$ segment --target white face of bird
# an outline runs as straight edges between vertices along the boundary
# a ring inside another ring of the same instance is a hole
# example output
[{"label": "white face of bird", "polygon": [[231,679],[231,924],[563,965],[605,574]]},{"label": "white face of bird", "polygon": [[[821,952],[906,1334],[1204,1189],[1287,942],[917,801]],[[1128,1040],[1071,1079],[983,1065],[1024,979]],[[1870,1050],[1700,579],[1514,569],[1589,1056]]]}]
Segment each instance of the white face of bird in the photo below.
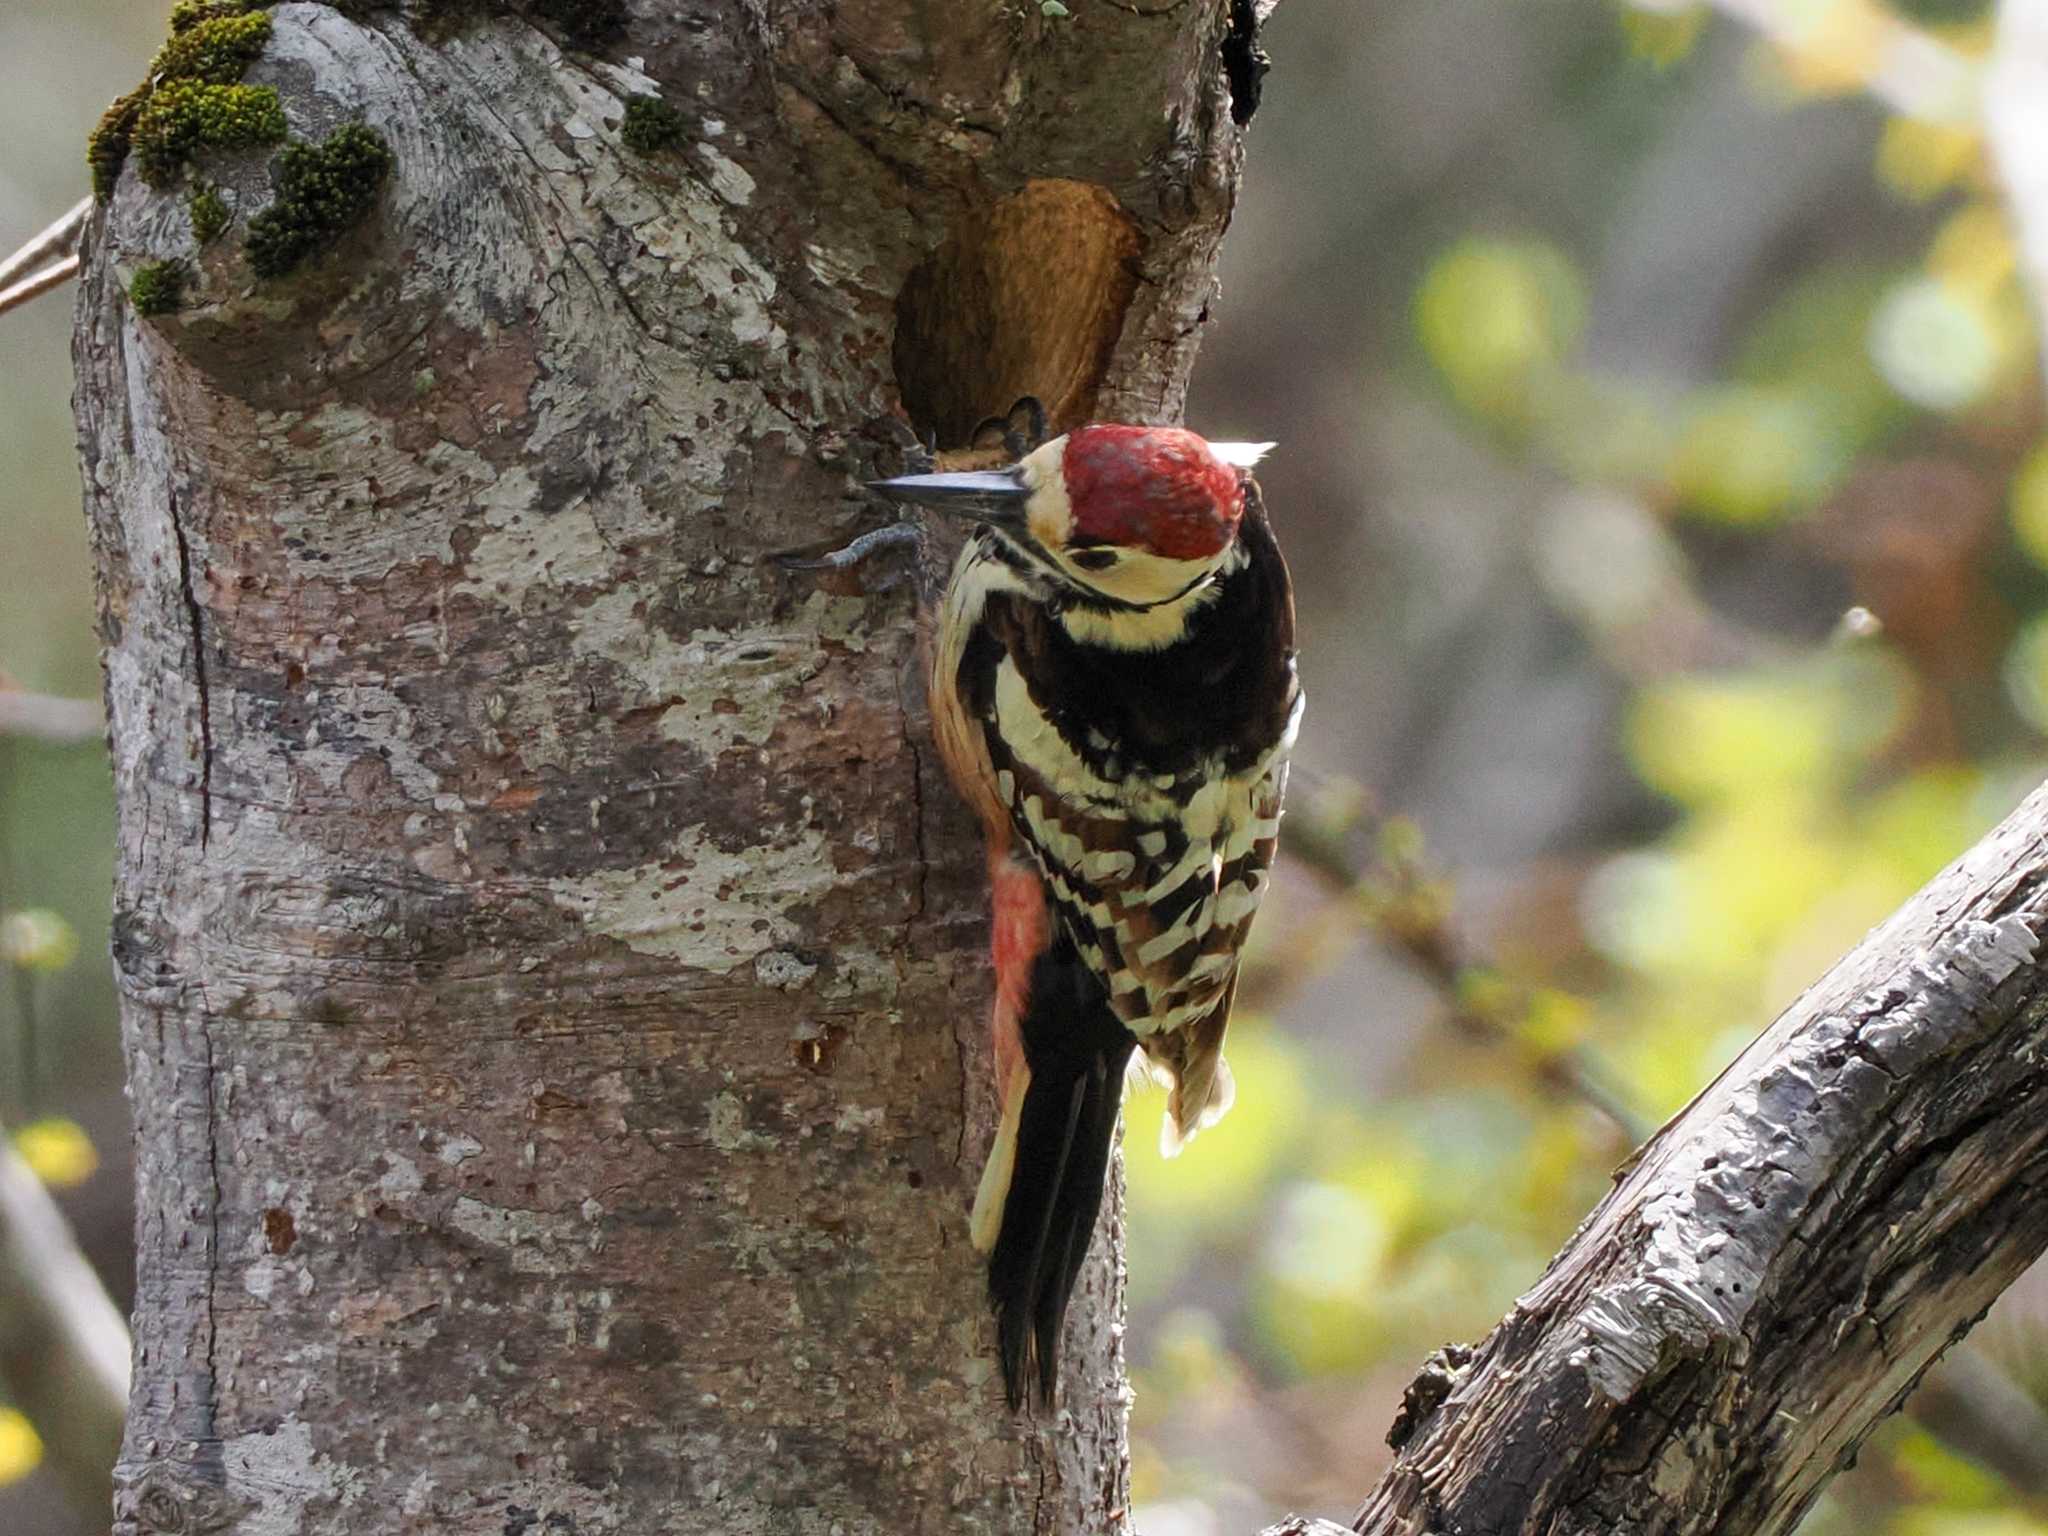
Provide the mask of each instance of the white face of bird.
[{"label": "white face of bird", "polygon": [[1215,571],[1233,546],[1226,544],[1214,552],[1182,556],[1159,553],[1139,543],[1090,537],[1077,531],[1073,501],[1067,486],[1064,463],[1069,439],[1063,436],[1041,446],[1015,467],[1026,492],[1024,530],[1036,548],[1075,587],[1130,607],[1153,608],[1191,591]]},{"label": "white face of bird", "polygon": [[987,524],[1075,589],[1104,599],[1111,609],[1154,609],[1193,594],[1234,556],[1244,494],[1240,471],[1257,463],[1271,444],[1210,444],[1183,429],[1096,425],[1053,439],[1005,470],[906,477],[873,487],[894,498],[918,502]]}]

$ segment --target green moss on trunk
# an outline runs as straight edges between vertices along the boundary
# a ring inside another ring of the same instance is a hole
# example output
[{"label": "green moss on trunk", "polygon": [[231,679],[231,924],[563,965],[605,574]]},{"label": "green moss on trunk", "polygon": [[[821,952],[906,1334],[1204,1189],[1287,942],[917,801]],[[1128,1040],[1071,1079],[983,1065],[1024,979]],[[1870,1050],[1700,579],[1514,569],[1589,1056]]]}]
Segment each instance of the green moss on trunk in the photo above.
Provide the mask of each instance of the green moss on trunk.
[{"label": "green moss on trunk", "polygon": [[245,252],[258,277],[277,278],[290,272],[367,214],[395,160],[382,138],[363,124],[349,124],[337,129],[319,144],[294,143],[280,157],[277,201],[250,220]]},{"label": "green moss on trunk", "polygon": [[146,91],[138,90],[120,97],[107,109],[89,136],[87,158],[95,200],[104,204],[110,197],[129,152],[133,128],[146,96]]},{"label": "green moss on trunk", "polygon": [[686,123],[681,113],[674,107],[656,97],[640,95],[627,98],[625,105],[625,118],[621,136],[626,146],[643,156],[682,146],[687,137]]},{"label": "green moss on trunk", "polygon": [[222,85],[173,79],[160,84],[143,105],[134,125],[130,146],[143,182],[159,189],[173,184],[199,149],[241,147],[278,142],[286,138],[286,122],[276,89],[266,86]]},{"label": "green moss on trunk", "polygon": [[269,15],[259,12],[201,21],[173,34],[153,59],[148,75],[153,79],[185,79],[227,85],[240,80],[248,65],[258,57],[271,37],[272,25]]},{"label": "green moss on trunk", "polygon": [[144,265],[136,271],[129,285],[129,297],[138,315],[150,317],[174,311],[182,301],[187,274],[182,263],[175,261],[164,261]]},{"label": "green moss on trunk", "polygon": [[183,0],[171,10],[171,35],[152,62],[146,82],[111,105],[89,137],[87,156],[95,199],[107,201],[132,150],[136,154],[139,174],[154,188],[171,184],[198,150],[210,147],[238,147],[281,140],[285,133],[282,109],[274,89],[235,84],[271,39],[271,18],[243,0]]},{"label": "green moss on trunk", "polygon": [[188,205],[195,241],[201,245],[211,242],[225,229],[230,217],[230,211],[218,188],[211,183],[203,183],[191,193]]},{"label": "green moss on trunk", "polygon": [[177,0],[169,12],[169,29],[173,35],[182,33],[202,23],[217,19],[242,15],[262,8],[266,0]]}]

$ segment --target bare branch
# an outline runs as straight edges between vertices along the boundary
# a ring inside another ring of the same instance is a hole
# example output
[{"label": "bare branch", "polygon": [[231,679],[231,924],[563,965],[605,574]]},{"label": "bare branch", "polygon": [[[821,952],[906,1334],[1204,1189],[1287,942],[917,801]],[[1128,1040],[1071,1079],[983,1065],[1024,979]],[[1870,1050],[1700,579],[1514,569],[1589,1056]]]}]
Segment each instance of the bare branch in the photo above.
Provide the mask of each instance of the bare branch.
[{"label": "bare branch", "polygon": [[75,251],[81,233],[92,208],[92,199],[88,197],[81,200],[58,219],[0,262],[0,290],[7,289],[23,276]]},{"label": "bare branch", "polygon": [[0,737],[14,736],[67,745],[99,740],[104,729],[98,702],[0,688]]},{"label": "bare branch", "polygon": [[1476,1351],[1445,1351],[1417,1379],[1394,1437],[1399,1455],[1354,1522],[1357,1532],[1633,1529],[1646,1534],[1727,1528],[1769,1534],[1789,1529],[1881,1417],[1901,1404],[1928,1366],[2048,1244],[2048,984],[2038,954],[2048,923],[2048,790],[2039,791],[1815,985],[1620,1173],[1617,1185],[1535,1287]]},{"label": "bare branch", "polygon": [[125,1324],[73,1240],[65,1220],[33,1172],[0,1133],[0,1377],[43,1439],[49,1463],[82,1508],[102,1517],[112,1501],[111,1470],[120,1445],[129,1383],[129,1336]]},{"label": "bare branch", "polygon": [[[1989,1358],[1964,1345],[1941,1362],[1910,1401],[1907,1412],[1952,1449],[2003,1476],[2018,1489],[2031,1494],[2048,1493],[2048,1417]],[[1444,1005],[1444,1021],[1467,1037],[1526,1056],[1517,1004],[1479,1006],[1469,977],[1496,974],[1486,956],[1475,954],[1457,934],[1452,911],[1440,900],[1371,902],[1372,917],[1361,912],[1360,923],[1399,950],[1432,985]],[[1293,858],[1349,894],[1371,887],[1409,885],[1420,891],[1449,889],[1447,878],[1413,864],[1358,858],[1361,828],[1341,826],[1312,806],[1283,825],[1283,846]],[[1595,1049],[1578,1047],[1528,1062],[1538,1088],[1601,1114],[1637,1143],[1648,1131],[1615,1084],[1620,1078]],[[1388,910],[1407,910],[1411,921],[1383,921]],[[1498,986],[1486,990],[1513,998],[1516,989]]]},{"label": "bare branch", "polygon": [[12,286],[0,291],[0,315],[5,313],[72,279],[78,270],[79,258],[75,255],[64,258],[50,267]]}]

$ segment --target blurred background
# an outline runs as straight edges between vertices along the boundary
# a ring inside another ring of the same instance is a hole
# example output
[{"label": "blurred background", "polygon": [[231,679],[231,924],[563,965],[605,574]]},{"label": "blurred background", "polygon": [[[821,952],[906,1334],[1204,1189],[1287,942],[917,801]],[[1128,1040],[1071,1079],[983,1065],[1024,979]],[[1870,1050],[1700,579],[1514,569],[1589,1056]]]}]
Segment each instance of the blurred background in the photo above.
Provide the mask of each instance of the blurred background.
[{"label": "blurred background", "polygon": [[[81,742],[54,742],[0,728],[0,1125],[55,1197],[123,1316],[133,1292],[131,1158],[107,931],[114,855],[111,783],[96,725]],[[93,623],[92,567],[84,523],[70,404],[69,338],[73,288],[67,286],[0,316],[0,688],[98,704],[100,683]],[[85,196],[84,137],[112,98],[131,88],[165,33],[169,0],[83,0],[63,7],[0,1],[0,259]],[[0,1514],[0,1531],[13,1536],[99,1536],[107,1530],[105,1507],[89,1508],[61,1471],[66,1447],[47,1447],[20,1404],[34,1393],[6,1372],[22,1368],[19,1298],[0,1286]]]},{"label": "blurred background", "polygon": [[[1967,61],[1990,42],[1980,1],[1287,0],[1264,33],[1274,60],[1189,421],[1212,436],[1282,440],[1262,477],[1298,577],[1310,709],[1282,879],[1259,929],[1230,1053],[1242,1089],[1234,1112],[1169,1168],[1155,1154],[1159,1098],[1129,1108],[1134,1458],[1144,1536],[1239,1536],[1288,1508],[1346,1518],[1371,1479],[1402,1388],[1430,1349],[1481,1337],[1606,1189],[1611,1169],[1804,987],[2048,772],[2048,450],[2034,332],[1980,134],[1893,68],[1902,23]],[[0,734],[0,1116],[124,1309],[130,1294],[127,1134],[105,933],[113,820],[101,747]],[[1808,1521],[1817,1536],[2048,1536],[2048,1278],[2036,1273],[1993,1311],[1963,1361],[1886,1427]],[[69,418],[68,291],[0,318],[0,688],[97,699],[90,578]],[[86,0],[64,7],[0,6],[0,255],[82,196],[84,135],[162,38],[165,4]],[[47,1447],[0,1383],[0,1531],[79,1536],[106,1523],[67,1504]]]}]

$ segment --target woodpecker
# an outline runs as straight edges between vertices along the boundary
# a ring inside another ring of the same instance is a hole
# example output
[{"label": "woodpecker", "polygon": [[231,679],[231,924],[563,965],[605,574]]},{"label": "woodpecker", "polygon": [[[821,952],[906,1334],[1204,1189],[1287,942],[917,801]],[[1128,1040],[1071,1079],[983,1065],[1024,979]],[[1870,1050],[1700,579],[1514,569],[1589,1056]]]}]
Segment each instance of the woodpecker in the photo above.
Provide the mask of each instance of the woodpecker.
[{"label": "woodpecker", "polygon": [[974,1245],[989,1256],[989,1287],[1009,1404],[1053,1402],[1062,1322],[1099,1213],[1127,1068],[1136,1053],[1170,1092],[1161,1148],[1167,1156],[1229,1109],[1235,1089],[1221,1049],[1247,930],[1269,882],[1291,749],[1302,717],[1290,580],[1250,469],[1271,445],[1212,444],[1186,429],[1095,423],[1042,443],[1006,469],[901,476],[872,484],[883,496],[965,518],[972,528],[948,580],[931,646],[929,689],[936,735],[953,782],[984,823],[993,908],[994,1048],[1002,1115],[971,1218]]}]

